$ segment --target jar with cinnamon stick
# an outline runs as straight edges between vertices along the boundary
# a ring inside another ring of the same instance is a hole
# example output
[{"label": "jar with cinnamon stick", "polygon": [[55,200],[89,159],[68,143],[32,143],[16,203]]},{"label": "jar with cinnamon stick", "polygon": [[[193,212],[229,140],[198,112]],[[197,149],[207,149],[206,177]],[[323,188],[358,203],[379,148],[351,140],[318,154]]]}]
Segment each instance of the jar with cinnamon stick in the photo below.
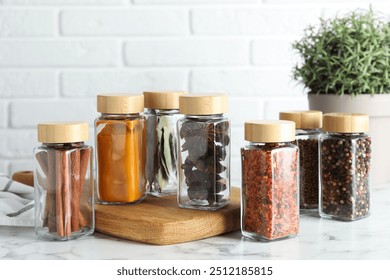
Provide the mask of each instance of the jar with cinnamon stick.
[{"label": "jar with cinnamon stick", "polygon": [[146,139],[147,143],[146,162],[147,193],[156,196],[177,195],[178,177],[177,167],[178,163],[178,142],[177,121],[183,117],[179,112],[179,96],[184,92],[163,91],[161,92],[144,92],[145,114],[146,119],[147,135]]},{"label": "jar with cinnamon stick", "polygon": [[95,120],[95,128],[97,179],[98,202],[102,204],[133,204],[142,201],[146,195],[145,165],[146,151],[146,134],[145,117],[141,114],[144,109],[144,98],[142,94],[134,95],[114,95],[103,94],[97,96],[97,109],[102,115]]},{"label": "jar with cinnamon stick", "polygon": [[92,168],[92,148],[84,143],[88,138],[88,124],[84,122],[70,122],[68,123],[44,123],[38,124],[38,140],[42,145],[34,149],[34,174],[35,208],[35,231],[38,238],[42,238],[56,240],[68,240],[87,235],[92,234],[94,230],[94,187]]},{"label": "jar with cinnamon stick", "polygon": [[367,134],[369,126],[369,116],[365,114],[339,113],[329,113],[323,115],[323,128],[326,133],[320,138],[320,204],[319,208],[321,217],[345,221],[352,221],[367,217],[370,213],[370,180],[371,158],[371,137]]},{"label": "jar with cinnamon stick", "polygon": [[298,196],[299,176],[299,159],[298,148],[295,143],[295,123],[290,121],[249,121],[245,123],[245,140],[249,141],[249,144],[241,149],[242,163],[242,184],[241,229],[243,236],[253,239],[263,241],[268,241],[297,236],[299,228],[299,200]]},{"label": "jar with cinnamon stick", "polygon": [[228,204],[230,197],[230,120],[222,115],[227,112],[228,101],[226,94],[188,94],[179,97],[179,102],[180,112],[186,116],[178,122],[180,154],[179,161],[179,171],[180,173],[178,195],[178,202],[180,207],[203,210],[216,210]]},{"label": "jar with cinnamon stick", "polygon": [[300,180],[299,194],[300,208],[301,212],[318,212],[319,180],[319,154],[319,139],[322,133],[322,111],[309,110],[307,111],[285,111],[279,113],[279,119],[294,121],[296,125],[296,141],[299,149],[300,167]]}]

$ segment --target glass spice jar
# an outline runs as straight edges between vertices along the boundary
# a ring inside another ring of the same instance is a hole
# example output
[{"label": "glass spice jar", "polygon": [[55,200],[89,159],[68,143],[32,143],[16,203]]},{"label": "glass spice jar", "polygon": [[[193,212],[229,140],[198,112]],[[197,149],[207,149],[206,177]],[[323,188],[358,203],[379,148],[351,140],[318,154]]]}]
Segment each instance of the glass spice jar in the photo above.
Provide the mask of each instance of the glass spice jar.
[{"label": "glass spice jar", "polygon": [[59,123],[44,123],[38,124],[38,140],[42,145],[34,149],[34,181],[35,203],[35,231],[38,238],[53,240],[68,240],[92,234],[94,230],[94,195],[92,167],[92,148],[84,143],[88,138],[88,124],[84,122]]},{"label": "glass spice jar", "polygon": [[319,181],[319,161],[318,159],[319,139],[322,132],[322,111],[309,110],[311,111],[287,111],[279,113],[279,120],[285,120],[294,121],[296,126],[296,139],[299,150],[300,167],[299,192],[300,210],[304,212],[313,210],[318,211]]},{"label": "glass spice jar", "polygon": [[371,138],[367,135],[369,124],[369,118],[367,114],[330,113],[323,116],[323,128],[326,133],[320,137],[320,204],[319,208],[321,217],[347,221],[352,221],[369,216],[370,211],[370,179],[371,157]]},{"label": "glass spice jar", "polygon": [[184,92],[144,92],[145,111],[146,123],[146,139],[147,143],[146,158],[146,187],[149,194],[156,196],[172,195],[177,193],[178,179],[177,165],[178,163],[178,142],[177,121],[184,116],[179,113],[179,96]]},{"label": "glass spice jar", "polygon": [[97,95],[97,109],[102,115],[95,120],[97,176],[97,182],[98,202],[102,204],[131,204],[140,202],[145,198],[146,194],[145,166],[146,150],[146,132],[145,117],[141,114],[144,109],[144,99],[143,95]]},{"label": "glass spice jar", "polygon": [[249,238],[262,241],[268,241],[297,236],[299,229],[299,200],[298,196],[299,180],[299,157],[298,148],[295,143],[295,123],[290,121],[249,121],[245,123],[245,140],[251,142],[241,149],[242,163],[242,186],[241,227],[242,235]]},{"label": "glass spice jar", "polygon": [[179,141],[179,145],[181,150],[179,158],[179,178],[178,201],[180,207],[187,208],[205,210],[216,210],[228,204],[230,197],[230,121],[223,114],[227,112],[228,102],[227,94],[194,94],[192,95],[183,95],[179,97],[180,112],[186,115],[184,118],[178,121],[178,128],[180,136]]}]

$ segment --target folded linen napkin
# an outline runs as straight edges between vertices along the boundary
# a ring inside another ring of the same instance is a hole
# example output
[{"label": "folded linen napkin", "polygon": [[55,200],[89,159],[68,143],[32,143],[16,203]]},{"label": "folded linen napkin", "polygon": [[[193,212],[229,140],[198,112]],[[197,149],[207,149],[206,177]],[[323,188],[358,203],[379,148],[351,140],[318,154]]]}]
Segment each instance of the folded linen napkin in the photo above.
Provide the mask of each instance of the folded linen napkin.
[{"label": "folded linen napkin", "polygon": [[15,181],[11,180],[6,176],[0,174],[0,225],[15,226],[34,226],[34,189],[31,187]]}]

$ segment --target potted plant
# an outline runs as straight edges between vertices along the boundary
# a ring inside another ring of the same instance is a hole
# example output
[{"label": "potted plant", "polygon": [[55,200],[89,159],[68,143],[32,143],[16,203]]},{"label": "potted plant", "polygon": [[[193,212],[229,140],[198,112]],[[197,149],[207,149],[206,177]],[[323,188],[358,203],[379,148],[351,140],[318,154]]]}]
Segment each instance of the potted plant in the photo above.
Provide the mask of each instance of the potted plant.
[{"label": "potted plant", "polygon": [[297,51],[303,60],[293,68],[293,78],[303,84],[308,92],[309,108],[313,110],[320,110],[324,112],[346,112],[365,113],[370,116],[370,132],[373,142],[372,180],[374,184],[378,184],[390,182],[390,151],[387,147],[390,135],[390,22],[378,16],[371,9],[367,11],[355,11],[340,17],[335,17],[327,20],[321,18],[319,26],[309,26],[305,31],[303,38],[293,43],[293,49]]}]

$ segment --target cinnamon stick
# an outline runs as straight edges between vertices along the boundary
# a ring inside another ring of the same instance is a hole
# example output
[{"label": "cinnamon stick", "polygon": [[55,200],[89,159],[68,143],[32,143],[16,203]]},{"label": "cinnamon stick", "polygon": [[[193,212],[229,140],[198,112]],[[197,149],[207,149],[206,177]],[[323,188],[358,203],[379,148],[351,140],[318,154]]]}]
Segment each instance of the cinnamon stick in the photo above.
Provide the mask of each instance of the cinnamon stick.
[{"label": "cinnamon stick", "polygon": [[56,163],[56,157],[55,150],[51,149],[47,149],[47,180],[46,199],[44,225],[46,224],[48,226],[49,232],[56,232],[57,227],[56,208],[56,168],[57,170]]},{"label": "cinnamon stick", "polygon": [[71,219],[72,215],[71,210],[71,197],[70,178],[69,165],[68,152],[64,150],[64,151],[61,152],[62,170],[62,192],[63,203],[64,235],[67,237],[71,236]]},{"label": "cinnamon stick", "polygon": [[80,192],[81,188],[80,183],[81,178],[80,177],[80,151],[81,150],[77,149],[72,152],[70,156],[71,158],[71,228],[72,232],[77,231],[79,230],[80,226],[79,218],[80,206]]},{"label": "cinnamon stick", "polygon": [[83,149],[81,150],[80,161],[80,191],[81,193],[84,185],[87,170],[90,163],[91,149]]},{"label": "cinnamon stick", "polygon": [[56,213],[57,231],[57,235],[61,237],[63,237],[65,233],[64,230],[64,224],[63,201],[62,174],[62,155],[63,155],[62,151],[58,150],[55,151],[56,167],[56,172],[53,174],[56,174],[56,193],[55,191],[56,197]]},{"label": "cinnamon stick", "polygon": [[[88,168],[90,164],[91,149],[82,149],[80,153],[80,172],[79,193],[79,197],[81,198],[84,186]],[[80,205],[79,223],[81,228],[85,227],[90,223],[87,221],[91,219],[87,220],[83,214],[83,210]]]}]

